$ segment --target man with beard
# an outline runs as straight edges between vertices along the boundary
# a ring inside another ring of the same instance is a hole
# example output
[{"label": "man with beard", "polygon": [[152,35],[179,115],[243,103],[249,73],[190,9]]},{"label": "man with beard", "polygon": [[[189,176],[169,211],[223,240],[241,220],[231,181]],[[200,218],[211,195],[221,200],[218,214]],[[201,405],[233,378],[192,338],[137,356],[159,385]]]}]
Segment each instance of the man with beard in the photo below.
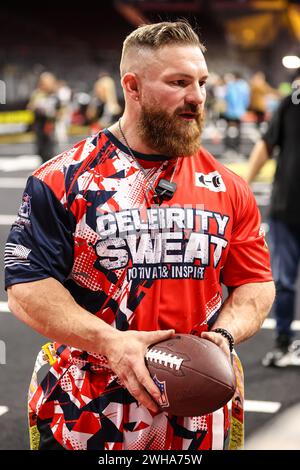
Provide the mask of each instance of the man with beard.
[{"label": "man with beard", "polygon": [[[205,83],[208,72],[203,54],[204,48],[190,25],[184,22],[165,22],[141,27],[131,33],[124,42],[121,63],[121,78],[126,104],[124,113],[119,122],[80,143],[42,166],[29,179],[18,216],[10,234],[6,249],[6,282],[10,309],[30,327],[55,341],[43,347],[52,367],[41,384],[37,385],[36,372],[45,359],[41,354],[35,369],[29,395],[29,412],[32,447],[40,449],[222,449],[229,425],[227,407],[207,416],[183,418],[169,415],[158,406],[161,392],[152,380],[145,366],[144,358],[148,345],[172,337],[175,333],[193,333],[216,343],[229,357],[234,343],[244,341],[259,329],[273,302],[274,292],[268,253],[260,227],[260,216],[251,192],[243,180],[219,164],[200,144],[205,98]],[[222,305],[221,281],[230,288],[230,295]],[[22,211],[26,200],[27,212]]]}]

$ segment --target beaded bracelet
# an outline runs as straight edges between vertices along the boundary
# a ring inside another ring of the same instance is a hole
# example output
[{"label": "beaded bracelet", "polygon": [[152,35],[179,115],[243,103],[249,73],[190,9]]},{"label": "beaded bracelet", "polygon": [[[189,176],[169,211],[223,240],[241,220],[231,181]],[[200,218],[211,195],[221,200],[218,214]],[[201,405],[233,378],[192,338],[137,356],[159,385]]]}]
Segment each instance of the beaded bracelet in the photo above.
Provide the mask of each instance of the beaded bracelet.
[{"label": "beaded bracelet", "polygon": [[234,339],[230,332],[228,330],[221,328],[217,328],[210,331],[213,332],[219,333],[228,340],[230,352],[232,352],[234,347]]}]

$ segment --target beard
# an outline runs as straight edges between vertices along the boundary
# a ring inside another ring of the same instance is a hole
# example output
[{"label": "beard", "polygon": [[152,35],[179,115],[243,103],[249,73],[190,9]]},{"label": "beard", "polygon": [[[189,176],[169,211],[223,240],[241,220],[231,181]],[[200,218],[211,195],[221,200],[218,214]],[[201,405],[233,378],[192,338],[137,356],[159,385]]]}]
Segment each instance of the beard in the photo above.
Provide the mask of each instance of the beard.
[{"label": "beard", "polygon": [[[204,111],[200,109],[197,105],[190,104],[179,108],[171,115],[164,110],[160,109],[159,104],[153,105],[142,105],[140,119],[138,125],[138,134],[148,146],[156,151],[160,154],[165,155],[171,158],[182,156],[190,156],[196,153],[199,149],[201,145],[201,136],[204,124]],[[192,120],[185,120],[179,115],[186,112],[191,112],[196,114]]]}]

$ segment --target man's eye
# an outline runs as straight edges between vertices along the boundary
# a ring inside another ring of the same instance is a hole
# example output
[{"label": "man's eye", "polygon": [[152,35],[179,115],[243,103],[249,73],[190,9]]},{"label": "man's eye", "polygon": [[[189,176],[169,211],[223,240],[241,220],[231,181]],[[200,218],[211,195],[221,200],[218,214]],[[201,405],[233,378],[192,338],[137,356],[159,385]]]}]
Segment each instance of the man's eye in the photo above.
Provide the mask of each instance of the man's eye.
[{"label": "man's eye", "polygon": [[175,80],[177,81],[172,81],[171,83],[176,86],[184,87],[186,84],[184,80]]},{"label": "man's eye", "polygon": [[206,81],[200,81],[199,83],[200,87],[204,87],[206,85]]}]

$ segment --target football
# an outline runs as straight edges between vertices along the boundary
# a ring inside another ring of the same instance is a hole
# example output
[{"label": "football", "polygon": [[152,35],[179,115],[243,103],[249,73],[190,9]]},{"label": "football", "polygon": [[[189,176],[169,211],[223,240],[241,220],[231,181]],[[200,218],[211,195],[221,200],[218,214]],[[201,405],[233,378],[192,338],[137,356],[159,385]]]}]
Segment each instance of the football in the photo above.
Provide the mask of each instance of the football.
[{"label": "football", "polygon": [[210,413],[224,406],[233,396],[236,386],[235,375],[232,366],[224,352],[213,342],[193,335],[185,334],[178,334],[171,339],[160,342],[150,346],[145,357],[146,365],[152,378],[161,392],[160,408],[176,416],[199,416]]}]

